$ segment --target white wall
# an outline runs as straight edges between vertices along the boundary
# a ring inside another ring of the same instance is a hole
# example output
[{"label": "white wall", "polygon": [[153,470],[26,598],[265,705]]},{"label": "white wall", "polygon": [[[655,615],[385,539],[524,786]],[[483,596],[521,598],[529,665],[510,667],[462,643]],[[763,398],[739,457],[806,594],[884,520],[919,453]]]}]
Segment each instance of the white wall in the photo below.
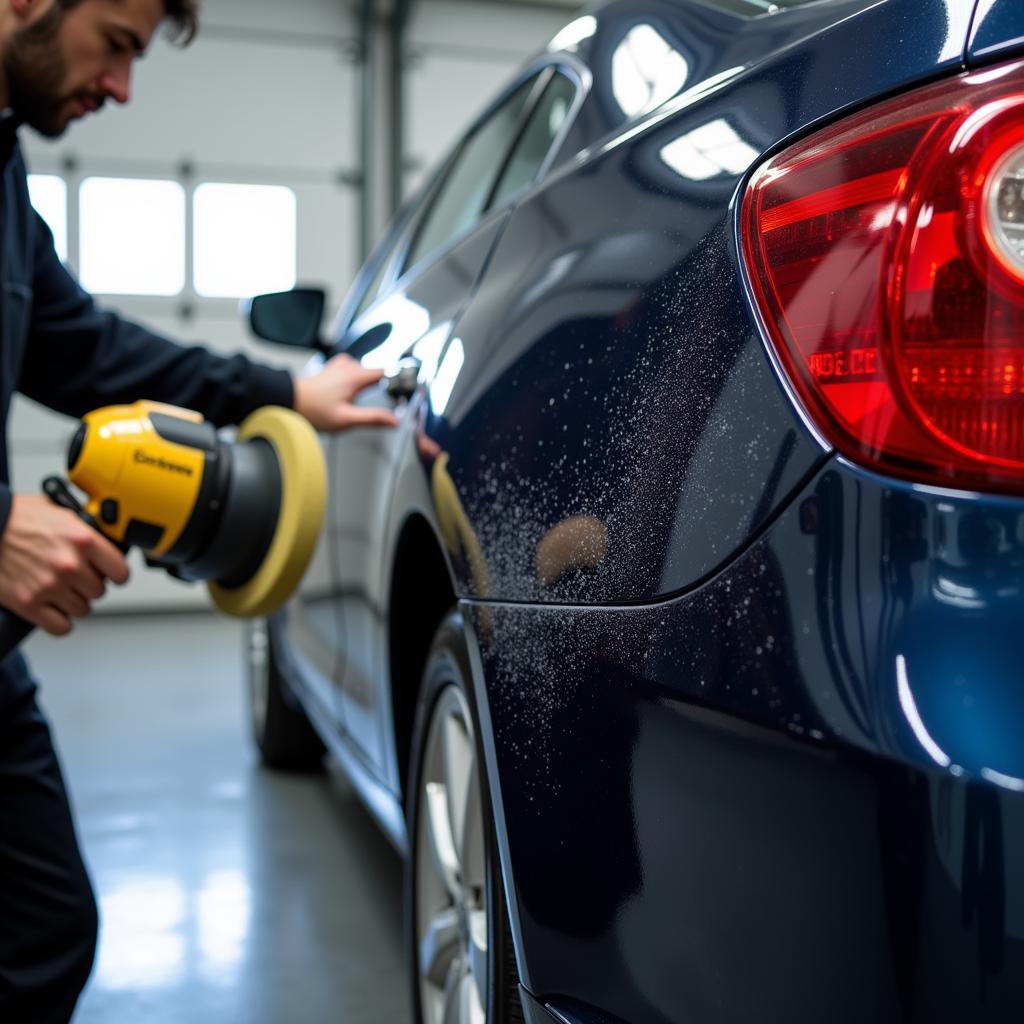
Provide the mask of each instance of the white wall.
[{"label": "white wall", "polygon": [[[358,168],[359,74],[356,15],[340,0],[204,0],[201,35],[183,51],[159,38],[135,71],[133,103],[87,119],[53,143],[23,132],[23,144],[31,171],[64,175],[73,203],[79,182],[90,175],[165,177],[182,181],[188,190],[208,180],[285,185],[295,190],[298,202],[298,281],[327,285],[332,306],[339,304],[358,267],[358,188],[347,182]],[[575,0],[553,0],[562,10],[469,0],[419,0],[408,36],[407,150],[415,167],[406,180],[409,188],[446,153],[465,125],[524,60],[536,53],[574,13]],[[250,341],[233,300],[200,299],[189,287],[175,298],[108,297],[101,302],[178,339],[200,340],[223,352],[242,349],[278,365],[302,366],[305,357]],[[62,471],[71,422],[18,397],[9,430],[14,485],[21,490],[35,489],[44,475]],[[136,571],[132,586],[105,599],[107,609],[205,604],[205,591],[169,581],[155,572]],[[72,230],[70,265],[77,263]]]}]

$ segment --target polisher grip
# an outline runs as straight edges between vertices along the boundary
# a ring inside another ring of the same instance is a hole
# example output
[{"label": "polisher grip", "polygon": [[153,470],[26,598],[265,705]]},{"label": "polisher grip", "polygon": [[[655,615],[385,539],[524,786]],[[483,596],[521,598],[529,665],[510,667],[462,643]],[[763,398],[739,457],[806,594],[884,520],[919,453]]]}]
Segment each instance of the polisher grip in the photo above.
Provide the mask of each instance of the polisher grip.
[{"label": "polisher grip", "polygon": [[[0,661],[6,658],[31,633],[35,626],[12,611],[0,608]],[[70,490],[66,482],[59,477],[51,476],[44,479],[42,487],[43,491],[54,503],[73,512],[89,525],[98,530],[95,520],[87,514]],[[123,552],[128,549],[123,545],[117,545]]]}]

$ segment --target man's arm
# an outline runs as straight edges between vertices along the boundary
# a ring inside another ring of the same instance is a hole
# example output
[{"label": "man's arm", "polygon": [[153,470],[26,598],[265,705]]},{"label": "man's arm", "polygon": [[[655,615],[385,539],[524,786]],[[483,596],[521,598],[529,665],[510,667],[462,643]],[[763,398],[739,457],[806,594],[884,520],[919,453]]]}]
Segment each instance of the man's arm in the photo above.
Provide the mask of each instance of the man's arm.
[{"label": "man's arm", "polygon": [[[293,406],[319,430],[334,431],[362,425],[394,426],[395,418],[389,411],[353,405],[356,394],[380,379],[381,372],[363,370],[355,360],[343,355],[330,359],[320,373],[294,383],[289,373],[262,366],[241,355],[222,357],[203,348],[182,346],[108,312],[101,312],[56,257],[49,228],[34,211],[33,302],[19,390],[42,404],[72,416],[81,416],[95,408],[147,398],[195,409],[217,425],[235,423],[263,404]],[[72,619],[87,616],[92,601],[103,595],[106,579],[123,584],[129,574],[123,555],[101,535],[41,495],[14,495],[0,484],[0,604],[54,634],[69,632]]]},{"label": "man's arm", "polygon": [[243,355],[220,356],[201,346],[185,347],[97,307],[57,258],[49,229],[33,211],[36,222],[34,294],[29,334],[19,391],[49,407],[77,418],[96,408],[146,398],[193,409],[218,426],[238,422],[261,405],[293,406],[319,430],[333,432],[356,426],[395,426],[395,417],[387,410],[354,405],[356,394],[382,379],[381,370],[365,370],[346,354],[333,357],[318,374],[293,381],[290,373],[253,362]]}]

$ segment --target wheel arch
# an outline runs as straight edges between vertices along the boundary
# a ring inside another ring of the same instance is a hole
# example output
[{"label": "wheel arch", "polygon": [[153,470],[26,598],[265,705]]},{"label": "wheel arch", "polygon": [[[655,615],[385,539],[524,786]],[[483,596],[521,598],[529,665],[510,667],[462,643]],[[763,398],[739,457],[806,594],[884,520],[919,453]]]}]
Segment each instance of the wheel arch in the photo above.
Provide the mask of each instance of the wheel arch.
[{"label": "wheel arch", "polygon": [[437,535],[423,514],[413,513],[403,523],[395,549],[389,596],[388,645],[394,738],[403,804],[408,786],[410,752],[418,697],[426,661],[437,629],[457,599],[450,572]]}]

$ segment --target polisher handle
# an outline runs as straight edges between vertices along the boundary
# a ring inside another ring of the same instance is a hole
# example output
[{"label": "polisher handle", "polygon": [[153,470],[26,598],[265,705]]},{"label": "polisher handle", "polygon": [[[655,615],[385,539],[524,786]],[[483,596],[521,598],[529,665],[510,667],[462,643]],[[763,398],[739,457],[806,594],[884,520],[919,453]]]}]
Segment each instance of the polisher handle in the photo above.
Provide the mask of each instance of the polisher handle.
[{"label": "polisher handle", "polygon": [[[6,658],[16,647],[20,645],[33,630],[35,626],[12,611],[0,607],[0,661]],[[86,513],[69,489],[67,483],[59,477],[51,476],[43,481],[42,491],[56,504],[68,509],[76,514],[92,527],[98,528],[94,519]]]}]

